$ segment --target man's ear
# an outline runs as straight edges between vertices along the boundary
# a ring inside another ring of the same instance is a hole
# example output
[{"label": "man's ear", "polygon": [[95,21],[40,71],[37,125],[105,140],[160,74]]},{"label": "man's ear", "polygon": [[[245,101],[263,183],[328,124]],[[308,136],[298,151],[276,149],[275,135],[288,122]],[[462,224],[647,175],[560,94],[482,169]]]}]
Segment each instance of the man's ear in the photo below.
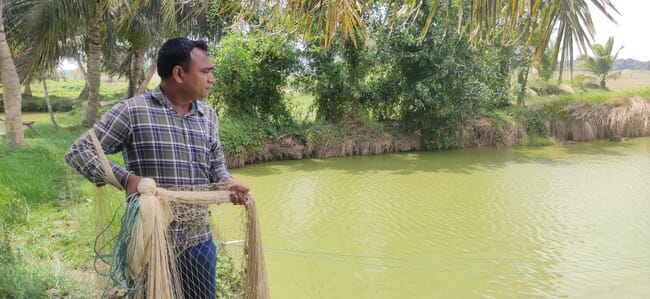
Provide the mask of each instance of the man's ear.
[{"label": "man's ear", "polygon": [[181,66],[179,65],[177,65],[173,67],[172,72],[172,76],[174,80],[178,83],[182,83],[184,79],[185,72]]}]

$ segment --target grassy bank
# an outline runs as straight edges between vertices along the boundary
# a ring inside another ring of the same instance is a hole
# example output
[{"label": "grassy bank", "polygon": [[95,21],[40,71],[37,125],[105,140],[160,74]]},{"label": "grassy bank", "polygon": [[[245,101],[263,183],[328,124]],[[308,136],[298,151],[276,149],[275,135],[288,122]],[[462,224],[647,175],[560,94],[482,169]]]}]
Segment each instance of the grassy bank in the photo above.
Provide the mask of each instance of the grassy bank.
[{"label": "grassy bank", "polygon": [[[54,130],[49,123],[49,118],[40,119],[36,126],[40,133],[25,131],[27,145],[23,148],[8,148],[1,137],[0,148],[0,204],[0,298],[41,298],[46,297],[97,298],[105,288],[97,278],[95,270],[95,240],[97,231],[95,225],[95,205],[98,199],[98,189],[66,165],[63,158],[68,147],[86,128],[77,126],[79,111],[68,113],[57,113],[57,119],[64,129]],[[235,285],[239,281],[232,260],[220,257],[218,267],[220,282],[219,295],[223,298],[233,298],[241,289]],[[111,187],[105,187],[102,192],[101,198],[110,202],[116,210],[124,200],[123,193]],[[121,155],[112,155],[110,159],[121,162]]]},{"label": "grassy bank", "polygon": [[0,162],[3,166],[0,170],[0,210],[2,214],[0,221],[0,261],[0,298],[37,298],[47,296],[64,296],[69,293],[81,297],[92,297],[93,291],[87,282],[75,279],[72,273],[77,273],[82,277],[84,272],[92,272],[92,241],[94,237],[93,225],[82,225],[92,222],[91,204],[96,192],[92,186],[71,173],[62,159],[68,146],[82,130],[73,127],[56,131],[46,122],[37,126],[42,135],[37,135],[29,130],[25,131],[27,146],[21,150],[7,148],[4,142],[0,145]]}]

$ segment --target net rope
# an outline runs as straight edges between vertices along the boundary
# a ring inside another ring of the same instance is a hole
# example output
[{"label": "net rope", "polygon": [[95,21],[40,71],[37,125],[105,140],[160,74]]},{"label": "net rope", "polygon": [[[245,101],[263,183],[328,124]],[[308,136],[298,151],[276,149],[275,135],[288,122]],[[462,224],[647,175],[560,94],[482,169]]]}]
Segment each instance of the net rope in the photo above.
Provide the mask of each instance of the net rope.
[{"label": "net rope", "polygon": [[[237,182],[232,180],[222,183],[215,183],[202,185],[159,187],[153,179],[143,178],[137,187],[138,192],[127,197],[127,203],[122,217],[120,230],[116,237],[95,245],[97,252],[104,251],[112,244],[112,252],[96,257],[108,264],[108,287],[101,297],[108,298],[119,298],[123,297],[152,299],[183,298],[211,298],[215,297],[216,278],[202,277],[207,276],[216,269],[216,252],[205,251],[201,244],[207,240],[193,237],[209,231],[210,205],[219,205],[231,202],[229,188]],[[249,191],[246,209],[246,230],[244,254],[244,298],[270,298],[256,204],[253,195]],[[90,135],[102,163],[102,167],[108,178],[108,183],[120,189],[122,187],[112,173],[110,166],[92,129]],[[117,218],[117,210],[104,230]],[[204,264],[197,268],[196,261]],[[189,260],[189,269],[184,263]],[[104,232],[98,233],[98,240]]]}]

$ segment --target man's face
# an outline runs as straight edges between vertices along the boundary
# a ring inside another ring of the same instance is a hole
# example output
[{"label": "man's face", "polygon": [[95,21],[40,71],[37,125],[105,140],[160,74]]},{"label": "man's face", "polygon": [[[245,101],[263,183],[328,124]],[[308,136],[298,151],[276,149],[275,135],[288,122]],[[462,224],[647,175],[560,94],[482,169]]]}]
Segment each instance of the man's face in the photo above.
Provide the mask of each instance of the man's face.
[{"label": "man's face", "polygon": [[206,52],[199,48],[194,48],[191,53],[191,58],[188,70],[186,73],[186,79],[184,82],[187,88],[186,91],[191,98],[195,99],[199,99],[207,97],[210,91],[211,87],[215,80],[215,79],[212,73],[214,66]]}]

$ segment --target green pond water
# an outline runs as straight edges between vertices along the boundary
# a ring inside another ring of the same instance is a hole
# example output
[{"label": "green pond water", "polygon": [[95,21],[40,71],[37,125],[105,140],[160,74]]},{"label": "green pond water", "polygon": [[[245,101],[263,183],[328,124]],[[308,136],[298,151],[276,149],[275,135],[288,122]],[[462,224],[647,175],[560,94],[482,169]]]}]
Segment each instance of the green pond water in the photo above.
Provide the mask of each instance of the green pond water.
[{"label": "green pond water", "polygon": [[559,297],[580,298],[650,298],[650,138],[637,138],[621,143],[602,141],[536,148],[496,149],[490,148],[395,154],[376,156],[277,162],[255,165],[231,171],[235,177],[251,186],[257,199],[271,293],[276,298],[535,298]]}]

